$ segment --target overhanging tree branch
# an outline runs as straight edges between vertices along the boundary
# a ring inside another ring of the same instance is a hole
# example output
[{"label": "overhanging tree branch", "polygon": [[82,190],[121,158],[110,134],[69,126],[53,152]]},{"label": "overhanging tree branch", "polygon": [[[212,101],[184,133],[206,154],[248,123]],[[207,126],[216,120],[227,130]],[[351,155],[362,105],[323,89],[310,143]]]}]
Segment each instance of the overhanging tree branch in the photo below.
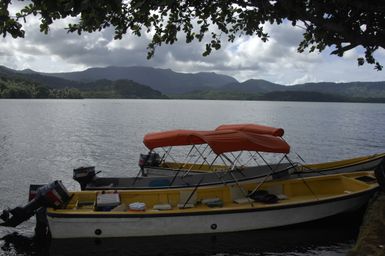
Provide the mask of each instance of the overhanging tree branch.
[{"label": "overhanging tree branch", "polygon": [[[151,41],[148,46],[148,57],[152,57],[156,48],[163,44],[174,44],[178,39],[180,34],[184,35],[187,44],[195,40],[207,45],[203,55],[209,55],[213,49],[220,49],[222,40],[233,42],[236,37],[247,35],[257,36],[263,41],[267,41],[268,35],[264,30],[264,24],[268,23],[278,25],[289,20],[294,27],[299,21],[305,25],[302,42],[299,43],[298,51],[302,52],[307,49],[311,52],[317,50],[321,52],[327,47],[336,48],[331,53],[341,57],[345,52],[360,46],[365,49],[364,55],[357,60],[359,65],[366,63],[375,65],[375,69],[381,70],[382,66],[375,60],[374,55],[379,48],[385,48],[385,0],[370,1],[352,0],[238,0],[231,1],[225,0],[200,1],[196,0],[133,0],[129,1],[115,0],[31,0],[15,17],[11,17],[8,10],[11,3],[17,0],[2,0],[0,4],[0,33],[4,36],[10,35],[15,38],[24,37],[23,22],[26,17],[32,15],[40,17],[40,30],[44,33],[48,33],[51,24],[58,20],[70,17],[79,17],[79,21],[68,25],[68,31],[80,34],[84,32],[90,33],[112,27],[115,33],[115,39],[122,39],[125,34],[130,33],[140,37],[143,31],[154,33]],[[216,27],[216,31],[209,31],[212,26]]]}]

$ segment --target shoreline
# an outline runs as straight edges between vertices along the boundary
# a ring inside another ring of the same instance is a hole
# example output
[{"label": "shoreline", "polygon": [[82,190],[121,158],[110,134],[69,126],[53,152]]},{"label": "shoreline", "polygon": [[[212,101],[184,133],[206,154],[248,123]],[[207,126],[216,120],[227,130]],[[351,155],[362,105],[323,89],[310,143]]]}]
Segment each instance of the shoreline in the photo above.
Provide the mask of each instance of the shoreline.
[{"label": "shoreline", "polygon": [[377,256],[381,256],[385,255],[385,191],[379,191],[370,201],[366,210],[356,243],[352,249],[348,252],[347,256],[362,256],[366,255]]}]

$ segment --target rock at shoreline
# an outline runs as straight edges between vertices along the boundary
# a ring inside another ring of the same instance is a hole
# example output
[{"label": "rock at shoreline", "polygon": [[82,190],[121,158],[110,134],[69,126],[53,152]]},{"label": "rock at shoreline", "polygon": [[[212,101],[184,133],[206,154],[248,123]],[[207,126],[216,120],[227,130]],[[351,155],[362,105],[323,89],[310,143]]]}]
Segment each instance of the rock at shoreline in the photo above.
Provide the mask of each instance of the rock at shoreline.
[{"label": "rock at shoreline", "polygon": [[363,222],[361,226],[360,231],[356,244],[352,249],[347,255],[350,256],[385,256],[385,193],[383,190],[373,197],[369,204],[365,214]]}]

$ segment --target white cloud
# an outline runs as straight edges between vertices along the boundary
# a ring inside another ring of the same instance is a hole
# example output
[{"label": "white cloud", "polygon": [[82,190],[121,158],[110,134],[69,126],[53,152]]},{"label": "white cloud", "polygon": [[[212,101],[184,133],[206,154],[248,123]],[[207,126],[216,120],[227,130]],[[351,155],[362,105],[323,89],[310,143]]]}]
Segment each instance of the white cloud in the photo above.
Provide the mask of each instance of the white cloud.
[{"label": "white cloud", "polygon": [[[356,60],[362,50],[354,49],[346,53],[343,58],[328,55],[330,49],[322,53],[297,53],[297,47],[302,38],[303,30],[297,27],[293,27],[289,24],[283,24],[279,26],[268,25],[264,26],[270,37],[267,43],[263,43],[258,37],[245,37],[237,38],[233,44],[223,41],[221,49],[206,57],[201,56],[206,43],[193,42],[186,45],[183,36],[178,37],[178,41],[172,45],[163,45],[157,48],[155,55],[151,60],[147,60],[147,45],[151,36],[145,33],[139,38],[128,34],[121,40],[113,40],[114,32],[110,29],[90,34],[86,33],[80,35],[67,33],[63,28],[77,17],[54,23],[49,33],[45,35],[39,32],[38,19],[34,17],[29,17],[25,25],[26,35],[25,39],[14,39],[8,36],[0,39],[0,64],[11,68],[20,69],[30,68],[34,70],[45,72],[59,72],[79,70],[96,66],[131,66],[136,65],[169,68],[181,72],[215,72],[233,76],[241,81],[249,79],[265,79],[276,83],[289,84],[319,81],[364,81],[385,80],[384,71],[380,72],[375,71],[371,65],[358,66]],[[385,65],[385,52],[382,48],[376,55],[379,61]]]},{"label": "white cloud", "polygon": [[304,76],[297,79],[293,81],[292,85],[299,84],[315,82],[319,82],[315,77],[309,74],[305,74]]}]

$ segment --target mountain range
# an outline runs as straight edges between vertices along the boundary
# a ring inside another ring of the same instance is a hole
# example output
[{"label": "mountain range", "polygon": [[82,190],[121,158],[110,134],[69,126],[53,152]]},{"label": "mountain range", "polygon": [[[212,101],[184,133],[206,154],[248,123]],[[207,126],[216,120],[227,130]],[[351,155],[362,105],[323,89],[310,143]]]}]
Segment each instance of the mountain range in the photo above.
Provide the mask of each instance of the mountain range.
[{"label": "mountain range", "polygon": [[[146,87],[144,94],[139,94],[134,96],[141,98],[151,91],[152,98],[157,97],[163,98],[167,95],[172,98],[217,99],[282,100],[298,100],[325,101],[366,101],[373,98],[377,102],[381,102],[385,97],[385,81],[373,82],[360,82],[338,83],[328,82],[299,84],[288,86],[274,83],[264,80],[251,79],[241,83],[233,77],[209,72],[191,73],[179,73],[171,70],[148,67],[120,67],[90,68],[83,71],[59,73],[47,73],[37,72],[29,69],[20,71],[0,66],[0,77],[23,79],[53,89],[76,88],[82,91],[103,90],[114,90],[118,80],[121,92],[125,82],[131,84],[131,88],[137,88]],[[128,91],[132,89],[125,89],[125,97],[131,97]],[[114,91],[110,96],[119,97]],[[90,93],[86,97],[93,97]],[[99,97],[104,97],[102,92]]]},{"label": "mountain range", "polygon": [[175,72],[170,69],[161,69],[149,67],[141,67],[137,66],[131,67],[119,67],[109,66],[111,67],[99,68],[90,68],[84,71],[63,73],[40,73],[40,75],[65,79],[80,82],[91,82],[102,79],[112,80],[131,80],[141,84],[149,86],[154,89],[167,94],[174,94],[183,93],[195,90],[201,90],[211,88],[217,88],[230,83],[236,83],[237,80],[229,76],[216,74],[214,73],[202,72],[193,74],[189,73],[179,73]]}]

